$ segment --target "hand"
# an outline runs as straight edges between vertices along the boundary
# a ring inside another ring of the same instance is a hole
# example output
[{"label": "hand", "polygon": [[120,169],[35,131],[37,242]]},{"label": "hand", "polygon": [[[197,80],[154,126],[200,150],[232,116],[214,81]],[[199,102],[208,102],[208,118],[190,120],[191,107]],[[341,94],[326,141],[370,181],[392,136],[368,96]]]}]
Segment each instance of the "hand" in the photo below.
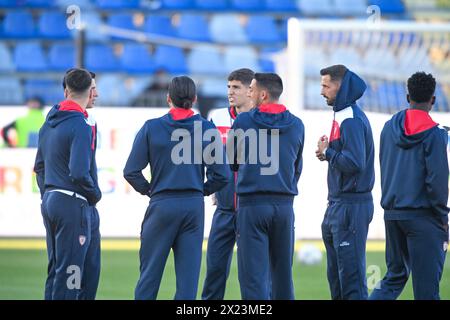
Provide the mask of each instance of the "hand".
[{"label": "hand", "polygon": [[329,144],[328,137],[325,135],[323,135],[319,140],[317,145],[318,147],[318,149],[316,151],[316,156],[320,161],[324,161],[326,160],[325,151],[327,147],[328,149]]},{"label": "hand", "polygon": [[217,199],[215,193],[211,195],[212,203],[212,205],[217,206]]}]

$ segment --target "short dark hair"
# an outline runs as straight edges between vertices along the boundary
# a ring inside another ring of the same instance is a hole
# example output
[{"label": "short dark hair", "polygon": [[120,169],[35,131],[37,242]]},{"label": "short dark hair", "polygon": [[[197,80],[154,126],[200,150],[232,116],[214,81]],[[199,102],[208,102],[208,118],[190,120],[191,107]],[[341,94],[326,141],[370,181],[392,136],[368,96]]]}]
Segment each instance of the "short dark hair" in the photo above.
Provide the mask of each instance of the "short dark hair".
[{"label": "short dark hair", "polygon": [[245,68],[240,68],[242,69],[238,69],[231,72],[228,77],[228,81],[239,81],[243,84],[247,86],[249,86],[255,74],[251,69]]},{"label": "short dark hair", "polygon": [[255,73],[254,78],[256,80],[258,88],[262,88],[268,91],[271,99],[276,100],[278,100],[281,95],[283,91],[283,85],[282,80],[279,75],[278,75],[274,73]]},{"label": "short dark hair", "polygon": [[347,68],[346,66],[339,64],[338,65],[334,65],[324,68],[320,70],[320,74],[321,76],[330,75],[331,82],[332,81],[342,81],[343,78],[348,69]]},{"label": "short dark hair", "polygon": [[88,70],[82,69],[80,69],[76,68],[67,73],[65,77],[65,81],[64,82],[67,88],[68,88],[76,94],[82,94],[84,93],[91,87],[92,83],[92,77]]},{"label": "short dark hair", "polygon": [[185,109],[189,109],[192,108],[196,95],[196,87],[194,81],[190,78],[186,76],[180,76],[178,77],[174,77],[169,85],[169,96],[174,106]]},{"label": "short dark hair", "polygon": [[[78,69],[76,68],[71,68],[69,69],[68,69],[65,73],[62,83],[63,89],[66,89],[66,78],[67,74],[74,70]],[[94,79],[96,78],[96,74],[94,72],[90,71],[88,71],[90,74],[93,80]]]},{"label": "short dark hair", "polygon": [[409,95],[411,100],[418,103],[422,103],[429,102],[434,95],[436,86],[436,81],[432,74],[427,74],[424,72],[415,72],[407,81],[407,86]]}]

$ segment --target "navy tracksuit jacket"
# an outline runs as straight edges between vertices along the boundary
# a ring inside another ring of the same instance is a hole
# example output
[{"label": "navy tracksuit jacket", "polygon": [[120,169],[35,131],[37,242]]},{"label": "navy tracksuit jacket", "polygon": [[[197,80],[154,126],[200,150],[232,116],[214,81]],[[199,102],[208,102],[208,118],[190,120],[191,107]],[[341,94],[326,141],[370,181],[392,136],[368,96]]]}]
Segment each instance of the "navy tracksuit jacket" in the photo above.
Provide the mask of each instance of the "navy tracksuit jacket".
[{"label": "navy tracksuit jacket", "polygon": [[[207,271],[202,293],[202,299],[207,300],[221,300],[224,298],[226,283],[229,274],[233,253],[234,246],[236,241],[236,228],[237,196],[235,188],[235,181],[238,173],[233,172],[227,185],[222,189],[215,193],[216,203],[216,209],[212,221],[211,228],[208,239],[207,256]],[[226,143],[227,134],[231,127],[237,115],[233,107],[213,110],[210,119],[214,123],[221,134],[223,143]]]},{"label": "navy tracksuit jacket", "polygon": [[371,294],[370,299],[396,299],[402,291],[412,271],[414,295],[415,299],[439,299],[439,284],[442,274],[448,240],[448,181],[449,173],[447,155],[448,133],[433,121],[427,112],[421,110],[407,109],[396,114],[385,125],[381,133],[380,150],[381,179],[382,195],[381,204],[385,212],[386,242],[386,262],[388,269],[384,278]]},{"label": "navy tracksuit jacket", "polygon": [[94,299],[98,285],[100,269],[100,241],[98,212],[94,206],[101,199],[101,193],[97,180],[97,170],[95,158],[96,140],[96,125],[89,122],[88,114],[74,101],[66,100],[55,106],[51,109],[39,134],[39,144],[34,169],[37,175],[37,180],[42,199],[41,209],[46,230],[47,249],[49,262],[45,293],[45,299]]},{"label": "navy tracksuit jacket", "polygon": [[366,88],[364,81],[348,69],[344,76],[333,107],[334,113],[334,118],[328,146],[325,155],[328,162],[328,205],[322,225],[322,235],[327,253],[327,273],[332,299],[368,299],[366,279],[365,249],[369,224],[373,215],[373,202],[371,193],[374,183],[374,145],[370,123],[362,110],[357,106],[356,102],[363,94]]},{"label": "navy tracksuit jacket", "polygon": [[[142,223],[140,257],[140,276],[135,292],[135,299],[156,299],[167,258],[172,248],[174,255],[177,284],[175,299],[196,299],[201,261],[204,230],[204,195],[210,195],[226,185],[229,180],[230,173],[222,158],[219,164],[201,157],[213,138],[202,141],[202,133],[210,129],[215,132],[219,148],[223,148],[218,131],[213,124],[188,110],[173,108],[165,116],[147,121],[137,134],[124,170],[124,176],[136,191],[151,198],[150,203]],[[142,171],[150,163],[151,177],[150,183],[144,178]],[[205,166],[207,179],[205,183]],[[180,149],[184,145],[184,150]]]},{"label": "navy tracksuit jacket", "polygon": [[[238,256],[238,273],[242,298],[247,300],[262,299],[294,299],[292,268],[294,244],[294,221],[293,202],[294,196],[298,194],[297,185],[302,169],[302,154],[304,142],[304,127],[302,121],[288,111],[283,105],[271,104],[261,106],[246,113],[239,114],[231,129],[237,130],[241,129],[250,135],[254,134],[256,141],[242,140],[237,136],[233,139],[229,137],[227,144],[232,170],[238,171],[237,187],[238,201],[237,234]],[[271,155],[271,161],[261,157]],[[268,135],[261,134],[265,130]]]}]

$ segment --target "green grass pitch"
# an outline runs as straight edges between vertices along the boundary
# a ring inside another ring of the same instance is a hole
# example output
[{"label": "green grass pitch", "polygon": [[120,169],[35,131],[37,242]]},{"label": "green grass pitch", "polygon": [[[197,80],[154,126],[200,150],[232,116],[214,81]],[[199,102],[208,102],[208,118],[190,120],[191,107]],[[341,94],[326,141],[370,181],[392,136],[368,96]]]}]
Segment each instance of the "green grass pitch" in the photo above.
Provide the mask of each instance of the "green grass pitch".
[{"label": "green grass pitch", "polygon": [[[42,299],[46,274],[46,267],[47,259],[45,250],[11,249],[0,249],[0,299]],[[134,250],[103,250],[102,255],[102,269],[97,299],[133,299],[134,290],[139,274],[138,252]],[[326,261],[325,257],[320,265],[312,266],[301,265],[296,260],[293,267],[295,293],[296,299],[302,300],[315,299],[325,300],[330,299],[326,277]],[[169,255],[159,292],[158,299],[173,299],[175,287],[175,278],[173,260],[173,256]],[[236,254],[233,261],[226,292],[226,299],[240,299],[239,285],[237,278]],[[450,263],[446,260],[441,286],[441,299],[450,299]],[[367,252],[367,265],[380,265],[382,276],[385,271],[384,252]],[[412,288],[410,279],[400,299],[413,299]],[[199,284],[198,299],[200,296],[205,275],[205,253],[202,262],[202,267]]]}]

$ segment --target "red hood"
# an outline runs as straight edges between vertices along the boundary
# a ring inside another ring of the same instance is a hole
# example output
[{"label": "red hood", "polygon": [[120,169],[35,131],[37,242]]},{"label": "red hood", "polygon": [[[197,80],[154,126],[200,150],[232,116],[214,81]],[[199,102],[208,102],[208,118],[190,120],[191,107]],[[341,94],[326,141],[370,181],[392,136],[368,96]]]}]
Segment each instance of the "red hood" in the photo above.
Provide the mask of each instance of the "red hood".
[{"label": "red hood", "polygon": [[281,104],[262,104],[264,105],[260,105],[258,108],[260,112],[276,114],[277,113],[281,113],[287,110],[285,106]]},{"label": "red hood", "polygon": [[404,126],[406,135],[414,135],[419,133],[430,129],[438,125],[438,124],[433,121],[428,112],[420,110],[414,109],[408,109],[406,112]]},{"label": "red hood", "polygon": [[79,104],[72,100],[65,100],[59,103],[60,106],[59,111],[71,111],[80,112],[84,114],[85,118],[88,118],[88,114],[86,110],[83,110],[81,106]]},{"label": "red hood", "polygon": [[194,113],[191,109],[175,108],[171,108],[169,111],[169,112],[172,116],[173,120],[182,120],[193,116],[194,114]]}]

